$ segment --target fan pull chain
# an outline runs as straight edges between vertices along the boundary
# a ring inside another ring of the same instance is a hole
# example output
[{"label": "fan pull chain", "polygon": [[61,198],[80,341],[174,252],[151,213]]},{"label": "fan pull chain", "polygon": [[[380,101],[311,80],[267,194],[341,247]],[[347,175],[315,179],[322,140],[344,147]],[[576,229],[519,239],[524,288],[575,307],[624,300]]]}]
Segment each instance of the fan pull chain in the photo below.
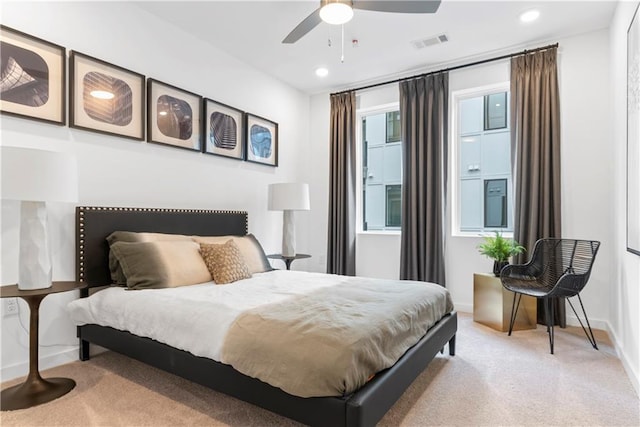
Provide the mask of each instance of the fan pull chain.
[{"label": "fan pull chain", "polygon": [[344,63],[344,24],[342,24],[341,27],[341,37],[342,41],[341,46],[342,44],[341,55],[341,63]]}]

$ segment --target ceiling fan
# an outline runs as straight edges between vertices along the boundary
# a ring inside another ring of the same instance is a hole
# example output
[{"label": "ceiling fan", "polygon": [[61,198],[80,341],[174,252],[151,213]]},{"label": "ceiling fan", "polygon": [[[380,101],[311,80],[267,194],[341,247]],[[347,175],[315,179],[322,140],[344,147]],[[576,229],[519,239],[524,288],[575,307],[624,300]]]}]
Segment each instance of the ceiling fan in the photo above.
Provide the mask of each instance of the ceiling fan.
[{"label": "ceiling fan", "polygon": [[313,12],[292,30],[281,43],[287,44],[291,44],[296,42],[323,21],[331,24],[338,25],[346,23],[353,17],[353,9],[357,9],[384,12],[401,13],[435,13],[439,7],[441,0],[411,0],[407,1],[401,0],[320,0],[320,7]]}]

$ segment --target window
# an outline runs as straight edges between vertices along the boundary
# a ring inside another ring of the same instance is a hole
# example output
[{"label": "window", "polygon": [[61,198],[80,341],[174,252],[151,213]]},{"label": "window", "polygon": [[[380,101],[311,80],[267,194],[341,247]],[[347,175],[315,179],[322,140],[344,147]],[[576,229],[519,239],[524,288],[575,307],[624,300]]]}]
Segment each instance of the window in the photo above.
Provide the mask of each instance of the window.
[{"label": "window", "polygon": [[400,126],[400,115],[397,104],[372,110],[359,114],[362,155],[362,195],[361,206],[363,231],[382,230],[400,230],[401,224],[401,201],[402,175],[401,171],[402,153]]},{"label": "window", "polygon": [[513,230],[510,146],[510,130],[508,126],[508,105],[509,99],[508,84],[453,93],[454,123],[453,130],[455,179],[453,200],[455,204],[453,211],[457,214],[453,221],[454,233],[473,233],[502,230],[508,232]]},{"label": "window", "polygon": [[507,95],[506,91],[501,93],[491,94],[484,96],[484,131],[488,130],[503,129],[507,127],[506,101]]},{"label": "window", "polygon": [[507,220],[507,205],[506,201],[507,187],[507,179],[488,179],[484,181],[484,227],[487,228],[493,227],[504,228],[508,227]]},{"label": "window", "polygon": [[401,227],[401,185],[386,185],[386,216],[385,227]]}]

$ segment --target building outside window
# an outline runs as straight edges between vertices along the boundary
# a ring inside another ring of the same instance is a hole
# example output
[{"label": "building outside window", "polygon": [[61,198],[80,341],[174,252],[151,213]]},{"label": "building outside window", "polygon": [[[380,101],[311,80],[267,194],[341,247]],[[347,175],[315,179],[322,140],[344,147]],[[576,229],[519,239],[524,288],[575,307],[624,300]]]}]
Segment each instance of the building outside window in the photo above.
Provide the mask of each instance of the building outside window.
[{"label": "building outside window", "polygon": [[512,204],[513,200],[511,180],[510,135],[508,109],[509,97],[508,84],[496,87],[453,93],[453,105],[455,122],[453,140],[455,145],[454,150],[455,172],[453,206],[455,217],[453,222],[454,234],[458,234],[498,231],[513,232]]},{"label": "building outside window", "polygon": [[397,105],[392,107],[384,108],[359,115],[361,123],[362,183],[362,231],[383,230],[400,230],[401,225],[402,153],[402,147],[400,129],[400,114]]}]

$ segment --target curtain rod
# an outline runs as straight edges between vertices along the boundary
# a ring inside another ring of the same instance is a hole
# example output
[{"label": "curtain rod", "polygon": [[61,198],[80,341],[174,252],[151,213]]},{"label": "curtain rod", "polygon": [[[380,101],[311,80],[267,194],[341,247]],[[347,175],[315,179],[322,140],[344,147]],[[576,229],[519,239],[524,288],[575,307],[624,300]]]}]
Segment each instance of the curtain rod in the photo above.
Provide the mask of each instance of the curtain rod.
[{"label": "curtain rod", "polygon": [[359,91],[400,82],[406,80],[422,77],[433,74],[452,71],[464,68],[483,64],[496,61],[510,58],[552,48],[556,48],[560,45],[556,43],[545,46],[532,49],[526,49],[522,51],[477,61],[475,62],[469,63],[424,73],[408,77],[400,78],[388,81],[372,84],[357,88],[345,90],[329,94],[332,95],[331,96],[355,91]]}]

